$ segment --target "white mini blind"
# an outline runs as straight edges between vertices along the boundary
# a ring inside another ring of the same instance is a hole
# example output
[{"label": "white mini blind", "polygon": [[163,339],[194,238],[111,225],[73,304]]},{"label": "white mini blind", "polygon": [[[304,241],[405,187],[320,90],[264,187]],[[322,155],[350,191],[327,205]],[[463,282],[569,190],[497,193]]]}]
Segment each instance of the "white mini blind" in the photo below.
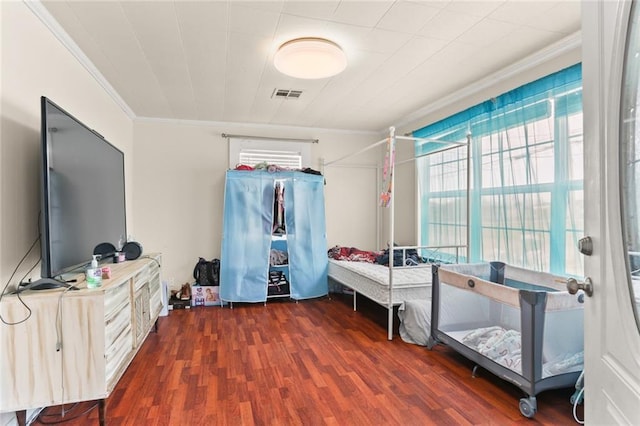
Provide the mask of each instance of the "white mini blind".
[{"label": "white mini blind", "polygon": [[291,169],[298,169],[302,168],[302,153],[298,151],[288,151],[264,149],[241,149],[239,155],[239,163],[245,165],[254,166],[260,163],[265,163]]},{"label": "white mini blind", "polygon": [[229,168],[234,168],[240,164],[251,166],[264,162],[270,165],[275,165],[289,169],[301,169],[306,167],[310,167],[311,149],[311,144],[307,142],[255,139],[229,138]]}]

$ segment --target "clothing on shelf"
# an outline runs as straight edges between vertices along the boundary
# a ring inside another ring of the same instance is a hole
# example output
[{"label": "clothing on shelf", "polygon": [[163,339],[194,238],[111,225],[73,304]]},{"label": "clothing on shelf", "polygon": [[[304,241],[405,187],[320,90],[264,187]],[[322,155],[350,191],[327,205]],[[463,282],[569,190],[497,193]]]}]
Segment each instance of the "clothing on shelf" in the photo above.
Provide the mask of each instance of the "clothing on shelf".
[{"label": "clothing on shelf", "polygon": [[[220,299],[224,301],[250,303],[263,302],[272,297],[288,297],[295,300],[309,299],[324,296],[328,293],[325,218],[324,213],[323,176],[291,171],[271,173],[266,170],[245,171],[227,170],[225,182],[223,226],[220,271]],[[274,274],[272,283],[277,285],[269,286],[269,272],[282,272],[289,286]],[[283,254],[287,257],[286,263],[272,266],[271,262],[285,262]],[[282,234],[274,235],[274,226]],[[284,253],[271,252],[272,248]],[[284,200],[287,196],[285,213]]]},{"label": "clothing on shelf", "polygon": [[287,252],[280,250],[275,249],[271,249],[270,252],[270,265],[272,266],[287,265],[288,263],[288,256]]},{"label": "clothing on shelf", "polygon": [[290,292],[289,283],[287,279],[285,274],[281,271],[270,271],[269,274],[268,286],[267,290],[269,296],[282,295],[288,295]]}]

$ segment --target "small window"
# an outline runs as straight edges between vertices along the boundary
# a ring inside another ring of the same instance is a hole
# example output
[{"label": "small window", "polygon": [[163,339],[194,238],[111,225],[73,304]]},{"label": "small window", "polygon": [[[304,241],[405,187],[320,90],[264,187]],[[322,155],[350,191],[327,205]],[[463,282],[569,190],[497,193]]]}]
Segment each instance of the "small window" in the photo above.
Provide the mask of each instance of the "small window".
[{"label": "small window", "polygon": [[284,168],[293,169],[298,169],[310,167],[310,158],[311,154],[310,143],[300,142],[294,141],[251,139],[229,138],[229,168],[235,168],[238,164],[242,164],[252,166],[264,162],[270,165],[276,165]]},{"label": "small window", "polygon": [[291,169],[298,169],[302,168],[302,154],[298,151],[293,151],[271,150],[266,149],[262,150],[254,149],[241,149],[238,162],[245,165],[254,166],[260,163],[265,163]]}]

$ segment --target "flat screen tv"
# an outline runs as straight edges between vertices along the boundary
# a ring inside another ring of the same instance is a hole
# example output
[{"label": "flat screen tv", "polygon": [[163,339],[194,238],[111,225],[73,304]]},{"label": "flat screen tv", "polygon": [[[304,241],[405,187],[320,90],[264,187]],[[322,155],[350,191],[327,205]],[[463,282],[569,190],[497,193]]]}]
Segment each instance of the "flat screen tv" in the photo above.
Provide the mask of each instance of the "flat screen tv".
[{"label": "flat screen tv", "polygon": [[41,108],[41,265],[42,285],[33,287],[51,287],[64,281],[63,274],[77,270],[90,263],[95,247],[102,243],[118,244],[127,235],[126,228],[124,154],[95,131],[85,125],[46,97],[41,97]]}]

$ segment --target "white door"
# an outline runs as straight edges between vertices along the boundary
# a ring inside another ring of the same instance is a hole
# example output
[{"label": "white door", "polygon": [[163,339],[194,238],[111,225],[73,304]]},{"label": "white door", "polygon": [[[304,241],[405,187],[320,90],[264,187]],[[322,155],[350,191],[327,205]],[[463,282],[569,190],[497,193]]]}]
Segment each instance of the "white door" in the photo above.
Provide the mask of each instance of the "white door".
[{"label": "white door", "polygon": [[638,89],[640,66],[640,4],[616,0],[599,1],[589,0],[582,2],[584,143],[585,155],[585,231],[593,240],[593,255],[585,257],[585,274],[593,280],[593,297],[585,297],[585,420],[587,424],[640,424],[640,336],[636,316],[640,287],[633,291],[633,279],[640,269],[639,257],[634,252],[640,253],[640,93]]}]

